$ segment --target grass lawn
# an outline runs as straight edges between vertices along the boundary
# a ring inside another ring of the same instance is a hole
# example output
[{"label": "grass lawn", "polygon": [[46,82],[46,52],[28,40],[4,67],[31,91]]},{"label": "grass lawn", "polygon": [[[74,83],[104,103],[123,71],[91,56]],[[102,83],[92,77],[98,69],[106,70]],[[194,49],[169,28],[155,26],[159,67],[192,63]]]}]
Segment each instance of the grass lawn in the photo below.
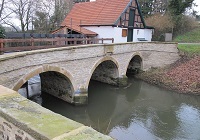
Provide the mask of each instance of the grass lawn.
[{"label": "grass lawn", "polygon": [[200,55],[200,44],[179,44],[178,47],[179,50],[186,53],[191,55],[196,54]]},{"label": "grass lawn", "polygon": [[199,27],[195,29],[182,35],[177,36],[174,40],[175,42],[184,43],[200,43],[200,27]]}]

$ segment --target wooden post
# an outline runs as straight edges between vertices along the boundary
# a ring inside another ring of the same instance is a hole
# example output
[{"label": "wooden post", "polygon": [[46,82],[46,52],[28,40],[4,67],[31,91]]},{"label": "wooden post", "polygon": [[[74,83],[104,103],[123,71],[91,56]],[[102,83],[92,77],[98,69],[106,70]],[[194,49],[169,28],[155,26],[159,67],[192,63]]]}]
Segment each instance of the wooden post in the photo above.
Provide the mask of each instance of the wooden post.
[{"label": "wooden post", "polygon": [[31,39],[31,46],[34,47],[34,40],[32,36]]},{"label": "wooden post", "polygon": [[75,37],[74,42],[75,46],[77,43],[77,39]]},{"label": "wooden post", "polygon": [[61,38],[59,35],[59,47],[62,45]]},{"label": "wooden post", "polygon": [[3,39],[0,39],[0,55],[4,54],[4,52],[3,47],[4,47],[3,43]]},{"label": "wooden post", "polygon": [[103,41],[104,41],[102,37],[102,43],[103,45]]},{"label": "wooden post", "polygon": [[22,86],[21,88],[25,88],[26,90],[27,99],[29,99],[30,95],[29,97],[29,92],[28,88],[29,90],[28,85],[28,81],[26,81]]},{"label": "wooden post", "polygon": [[53,47],[54,43],[54,35],[52,35],[51,40],[51,44]]},{"label": "wooden post", "polygon": [[56,37],[56,47],[60,47],[60,37]]},{"label": "wooden post", "polygon": [[28,80],[25,84],[27,96],[27,100],[28,99],[30,98],[29,93],[28,82]]},{"label": "wooden post", "polygon": [[114,38],[112,38],[112,43],[114,43]]}]

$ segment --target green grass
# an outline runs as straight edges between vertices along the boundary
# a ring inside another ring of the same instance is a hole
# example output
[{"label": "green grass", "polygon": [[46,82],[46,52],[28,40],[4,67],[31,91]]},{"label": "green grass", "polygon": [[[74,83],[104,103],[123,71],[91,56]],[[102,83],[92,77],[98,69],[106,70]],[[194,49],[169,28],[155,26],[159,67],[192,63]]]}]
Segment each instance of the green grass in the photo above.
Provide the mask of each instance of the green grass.
[{"label": "green grass", "polygon": [[195,54],[200,55],[200,44],[179,44],[178,47],[179,50],[188,54],[191,55]]},{"label": "green grass", "polygon": [[178,35],[174,40],[175,42],[184,43],[200,43],[200,27],[196,28],[193,30],[182,35]]}]

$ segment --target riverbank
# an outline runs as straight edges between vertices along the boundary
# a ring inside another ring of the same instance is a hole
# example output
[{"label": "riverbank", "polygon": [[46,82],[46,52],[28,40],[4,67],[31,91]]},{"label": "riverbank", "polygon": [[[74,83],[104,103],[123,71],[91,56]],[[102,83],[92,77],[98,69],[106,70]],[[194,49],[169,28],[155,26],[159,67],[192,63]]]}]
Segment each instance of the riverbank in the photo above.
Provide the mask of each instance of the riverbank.
[{"label": "riverbank", "polygon": [[200,95],[200,55],[197,54],[193,55],[180,51],[181,57],[182,58],[178,60],[178,61],[171,65],[163,68],[153,68],[146,72],[143,72],[137,75],[136,74],[136,78],[141,79],[149,83],[156,85],[175,91],[179,93],[192,94],[196,95]]}]

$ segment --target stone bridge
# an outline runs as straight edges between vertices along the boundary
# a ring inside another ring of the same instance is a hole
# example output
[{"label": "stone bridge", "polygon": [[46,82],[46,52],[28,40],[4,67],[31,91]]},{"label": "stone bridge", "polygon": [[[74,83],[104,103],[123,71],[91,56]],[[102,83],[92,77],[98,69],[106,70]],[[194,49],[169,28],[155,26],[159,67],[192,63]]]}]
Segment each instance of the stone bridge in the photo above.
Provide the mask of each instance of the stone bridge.
[{"label": "stone bridge", "polygon": [[25,82],[34,76],[40,74],[42,91],[46,92],[73,104],[87,104],[88,98],[88,87],[91,79],[114,85],[121,86],[126,85],[127,81],[127,72],[134,72],[140,70],[138,69],[145,71],[153,67],[163,67],[176,61],[179,57],[176,43],[144,42],[146,43],[133,43],[94,45],[88,45],[67,47],[48,49],[25,52],[7,53],[9,54],[0,55],[0,84],[16,91],[20,89]]}]

